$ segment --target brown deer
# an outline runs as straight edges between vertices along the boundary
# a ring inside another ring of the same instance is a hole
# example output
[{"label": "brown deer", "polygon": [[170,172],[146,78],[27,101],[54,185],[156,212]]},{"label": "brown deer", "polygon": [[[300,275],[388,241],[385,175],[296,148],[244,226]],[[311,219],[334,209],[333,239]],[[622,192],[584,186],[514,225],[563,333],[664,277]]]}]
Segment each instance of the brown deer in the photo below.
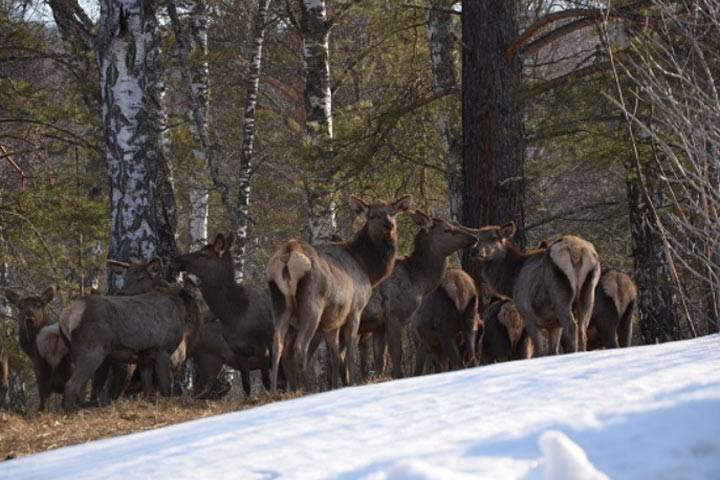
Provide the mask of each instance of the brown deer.
[{"label": "brown deer", "polygon": [[18,310],[17,322],[18,320],[19,341],[21,348],[31,360],[37,383],[40,403],[39,410],[46,411],[47,403],[52,393],[63,393],[66,381],[70,378],[73,371],[73,366],[69,352],[59,334],[58,324],[52,320],[46,311],[46,307],[55,295],[55,287],[47,287],[40,296],[30,296],[22,297],[8,288],[5,292],[6,297]]},{"label": "brown deer", "polygon": [[598,256],[592,244],[575,236],[565,236],[548,247],[522,253],[510,241],[516,230],[513,221],[501,226],[492,225],[478,229],[478,242],[472,253],[473,258],[481,263],[481,274],[495,292],[511,297],[525,324],[525,328],[532,339],[536,352],[541,355],[549,353],[540,343],[539,329],[550,330],[550,352],[558,354],[562,335],[570,351],[584,351],[586,347],[586,333],[594,303],[594,292],[600,276],[600,264]]},{"label": "brown deer", "polygon": [[357,348],[357,337],[361,314],[371,295],[372,289],[392,272],[397,250],[396,214],[410,209],[411,197],[407,196],[390,203],[382,201],[369,205],[354,196],[349,196],[349,203],[355,214],[366,214],[366,222],[350,241],[315,247],[292,239],[272,256],[267,268],[267,277],[272,298],[276,326],[273,347],[272,392],[276,391],[279,366],[289,327],[293,326],[298,332],[293,344],[292,361],[296,364],[289,374],[298,376],[297,382],[289,382],[307,390],[309,386],[307,366],[309,344],[316,332],[322,332],[328,346],[332,387],[337,389],[341,366],[339,347],[339,336],[342,329],[347,352],[346,359],[342,363],[342,379],[345,384],[354,381],[353,366]]},{"label": "brown deer", "polygon": [[140,368],[143,379],[143,390],[146,395],[152,394],[152,371],[156,373],[161,395],[168,396],[171,392],[171,356],[181,343],[184,331],[185,306],[176,289],[168,285],[159,285],[149,292],[138,295],[117,296],[89,295],[73,301],[63,310],[60,320],[60,330],[71,346],[71,352],[76,368],[65,387],[64,408],[69,411],[73,410],[87,381],[108,358],[125,363],[136,363]]},{"label": "brown deer", "polygon": [[[170,358],[172,378],[176,378],[189,353],[194,351],[199,343],[201,324],[201,307],[198,300],[199,292],[195,282],[188,278],[184,279],[181,287],[172,286],[160,278],[162,271],[162,262],[160,258],[156,257],[147,262],[126,263],[110,259],[107,263],[112,271],[123,276],[123,285],[116,291],[116,295],[141,295],[155,290],[164,291],[172,291],[180,296],[184,307],[183,330],[183,338],[179,345]],[[146,371],[146,381],[151,377]]]},{"label": "brown deer", "polygon": [[[458,250],[472,246],[478,240],[472,231],[439,218],[431,218],[418,209],[409,215],[420,228],[414,239],[414,249],[408,257],[397,261],[391,275],[374,289],[370,300],[362,313],[359,333],[364,337],[361,346],[361,360],[367,358],[367,333],[371,332],[374,347],[376,371],[383,373],[385,366],[385,353],[387,340],[392,361],[392,378],[399,378],[403,377],[402,362],[402,330],[410,321],[412,314],[420,305],[424,297],[437,287],[448,265],[448,257]],[[367,375],[367,367],[363,367],[363,375]]]},{"label": "brown deer", "polygon": [[632,317],[636,309],[637,295],[637,288],[629,276],[617,270],[609,269],[602,272],[599,282],[595,290],[595,302],[588,330],[588,349],[626,347],[630,346],[632,335]]},{"label": "brown deer", "polygon": [[523,321],[512,300],[506,297],[497,296],[485,282],[478,287],[480,301],[479,306],[482,322],[482,335],[478,340],[477,355],[481,365],[512,360],[532,358],[533,349],[531,341],[525,329]]},{"label": "brown deer", "polygon": [[476,365],[476,340],[480,319],[477,313],[478,297],[474,281],[468,274],[458,268],[451,268],[446,271],[436,289],[429,294],[412,316],[411,325],[416,348],[413,376],[423,375],[427,356],[432,355],[440,365],[448,364],[451,370]]},{"label": "brown deer", "polygon": [[269,374],[270,352],[273,335],[273,319],[270,298],[267,292],[253,287],[240,285],[235,280],[235,273],[230,249],[234,238],[232,234],[224,235],[219,233],[213,242],[194,252],[179,256],[176,260],[179,268],[197,276],[200,281],[200,288],[203,296],[212,313],[221,321],[223,336],[233,354],[234,360],[230,365],[239,367],[246,396],[250,394],[250,371],[252,363],[261,365],[263,384],[269,389]]}]

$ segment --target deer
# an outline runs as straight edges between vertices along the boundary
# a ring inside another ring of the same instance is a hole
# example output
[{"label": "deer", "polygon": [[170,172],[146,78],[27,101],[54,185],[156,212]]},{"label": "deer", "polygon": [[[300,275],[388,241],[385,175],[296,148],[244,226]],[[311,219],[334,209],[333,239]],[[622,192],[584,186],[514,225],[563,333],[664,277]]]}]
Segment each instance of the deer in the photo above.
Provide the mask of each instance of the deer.
[{"label": "deer", "polygon": [[189,353],[194,351],[199,343],[201,324],[201,309],[198,298],[199,294],[197,285],[188,276],[184,279],[181,287],[177,287],[168,283],[161,278],[162,270],[162,260],[157,256],[146,262],[139,261],[128,263],[115,260],[108,260],[107,265],[115,273],[123,276],[123,284],[115,293],[119,295],[141,295],[155,290],[164,291],[174,291],[181,299],[184,307],[183,330],[183,337],[177,349],[171,354],[170,359],[172,378],[176,378]]},{"label": "deer", "polygon": [[[369,205],[352,194],[348,201],[355,215],[365,214],[365,224],[349,241],[332,243],[315,247],[297,240],[290,240],[273,255],[267,265],[267,277],[275,317],[275,332],[273,342],[271,392],[276,393],[279,366],[289,327],[293,326],[297,333],[292,346],[292,361],[295,365],[286,373],[297,378],[288,381],[302,389],[310,388],[307,365],[309,345],[316,332],[324,335],[328,348],[332,388],[338,388],[341,371],[343,384],[354,384],[355,377],[353,368],[357,345],[361,313],[369,301],[373,288],[391,274],[397,254],[396,214],[410,209],[412,197],[408,195],[392,202],[381,200]],[[341,330],[347,353],[344,362],[339,356],[339,338]]]},{"label": "deer", "polygon": [[452,370],[476,365],[476,341],[480,320],[477,310],[478,296],[474,280],[460,268],[450,268],[444,273],[439,284],[424,300],[412,316],[411,323],[412,334],[416,348],[413,376],[423,375],[428,354],[433,356],[441,366],[447,365]]},{"label": "deer", "polygon": [[[146,293],[135,295],[90,295],[74,300],[62,311],[60,319],[60,331],[69,344],[76,367],[65,387],[64,409],[69,412],[73,410],[86,383],[107,359],[125,363],[134,363],[139,366],[143,383],[143,392],[147,397],[153,394],[152,372],[156,374],[160,392],[164,397],[171,394],[171,356],[183,339],[186,312],[184,303],[176,289],[168,285],[159,285]],[[158,258],[159,267],[156,274],[163,269]]]},{"label": "deer", "polygon": [[[561,336],[571,352],[586,351],[586,333],[594,303],[594,294],[600,273],[600,261],[593,245],[579,237],[568,235],[562,237],[545,248],[540,248],[524,253],[518,250],[511,241],[516,229],[513,221],[500,226],[490,225],[477,229],[478,241],[472,252],[473,259],[480,263],[482,276],[496,293],[512,298],[518,311],[525,322],[525,327],[533,342],[537,355],[559,354]],[[550,348],[542,348],[539,329],[550,330]]]},{"label": "deer", "polygon": [[602,270],[600,280],[595,289],[595,302],[588,330],[588,349],[629,347],[632,339],[632,317],[636,309],[637,297],[637,289],[631,278],[626,274],[614,269]]},{"label": "deer", "polygon": [[[448,257],[457,251],[474,245],[478,239],[472,231],[440,218],[432,218],[418,209],[410,214],[414,223],[420,228],[414,238],[414,249],[408,257],[397,261],[391,275],[385,280],[373,289],[372,297],[363,311],[360,322],[361,348],[361,361],[367,357],[368,333],[372,333],[373,348],[375,355],[375,368],[381,375],[385,368],[385,354],[387,341],[392,362],[392,378],[399,378],[403,377],[402,362],[402,329],[409,324],[413,313],[420,305],[424,297],[437,287],[448,265]],[[363,361],[363,375],[367,377],[367,362]]]},{"label": "deer", "polygon": [[207,244],[199,250],[177,257],[176,261],[179,269],[196,275],[200,282],[200,289],[204,299],[211,311],[221,322],[223,336],[233,355],[234,360],[230,365],[239,367],[245,394],[250,395],[250,374],[251,366],[260,364],[263,384],[267,390],[270,386],[270,350],[274,333],[272,308],[268,291],[245,285],[241,285],[236,282],[232,256],[230,251],[234,238],[232,233],[225,235],[218,233],[213,242]]},{"label": "deer", "polygon": [[6,288],[5,295],[9,302],[18,309],[17,317],[20,347],[26,355],[30,358],[36,379],[39,396],[39,412],[45,412],[48,406],[48,401],[52,393],[64,393],[65,384],[71,376],[73,371],[73,364],[67,347],[61,338],[57,322],[51,319],[46,310],[47,305],[52,301],[56,293],[55,288],[51,286],[45,289],[40,296],[21,296],[12,290]]},{"label": "deer", "polygon": [[497,296],[485,282],[478,286],[479,302],[479,310],[482,322],[482,331],[478,338],[477,355],[480,364],[484,365],[512,360],[531,358],[533,351],[532,344],[524,326],[524,322],[511,299],[503,296]]}]

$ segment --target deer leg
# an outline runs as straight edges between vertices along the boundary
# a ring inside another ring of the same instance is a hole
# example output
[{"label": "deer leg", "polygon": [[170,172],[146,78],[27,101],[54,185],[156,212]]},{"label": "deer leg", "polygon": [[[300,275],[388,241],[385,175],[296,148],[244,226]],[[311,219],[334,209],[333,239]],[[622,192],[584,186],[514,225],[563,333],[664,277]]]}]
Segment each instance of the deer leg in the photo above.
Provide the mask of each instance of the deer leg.
[{"label": "deer leg", "polygon": [[562,336],[563,336],[564,329],[560,328],[554,328],[549,331],[549,337],[550,335],[549,343],[550,341],[549,350],[553,355],[557,355],[561,352],[559,350]]},{"label": "deer leg", "polygon": [[146,399],[148,399],[154,394],[153,381],[153,368],[144,361],[144,363],[139,363],[138,368],[140,372],[141,381],[143,394]]},{"label": "deer leg", "polygon": [[355,369],[355,359],[358,354],[358,331],[360,323],[361,312],[351,311],[343,328],[343,333],[346,346],[346,356],[342,373],[345,384],[350,385],[358,383],[357,373]]},{"label": "deer leg", "polygon": [[539,329],[536,324],[533,317],[526,317],[524,312],[520,312],[523,319],[528,318],[529,320],[524,321],[527,333],[532,341],[534,348],[535,356],[538,357],[546,355],[549,353],[544,347],[544,343],[540,333]]},{"label": "deer leg", "polygon": [[[289,327],[290,313],[287,309],[278,317],[276,317],[274,337],[273,336],[272,359],[271,392],[273,394],[277,393],[277,388],[278,374],[280,365],[280,361],[283,355],[283,351]],[[288,377],[288,386],[294,386],[290,380],[293,376],[292,372],[287,368],[284,368]]]},{"label": "deer leg", "polygon": [[359,336],[359,352],[361,368],[361,375],[364,382],[368,382],[370,375],[370,352],[369,352],[372,339],[372,333],[365,333]]},{"label": "deer leg", "polygon": [[293,354],[298,380],[298,387],[307,391],[310,389],[310,380],[308,368],[308,351],[313,337],[318,329],[322,312],[322,308],[310,300],[298,302],[298,321],[301,322],[297,334],[293,348]]},{"label": "deer leg", "polygon": [[416,344],[415,360],[413,374],[413,376],[419,376],[424,374],[425,364],[427,353],[426,347],[423,341],[421,340]]},{"label": "deer leg", "polygon": [[375,374],[382,377],[385,373],[387,364],[387,351],[388,349],[386,335],[386,329],[384,325],[372,332],[373,351]]},{"label": "deer leg", "polygon": [[608,349],[615,348],[619,348],[617,337],[617,325],[603,325],[599,332],[601,339],[602,346]]},{"label": "deer leg", "polygon": [[339,329],[331,331],[325,332],[325,338],[328,350],[328,358],[330,365],[330,384],[332,389],[339,388],[340,367],[339,364],[340,360],[339,347]]},{"label": "deer leg", "polygon": [[246,398],[250,396],[251,392],[250,372],[249,363],[249,359],[246,355],[236,354],[236,364],[238,365],[241,375],[242,388],[245,394]]},{"label": "deer leg", "polygon": [[155,373],[157,377],[160,394],[166,397],[170,396],[172,392],[171,389],[171,361],[170,354],[164,350],[160,350],[157,354],[155,360]]},{"label": "deer leg", "polygon": [[261,362],[261,372],[262,382],[264,387],[266,391],[270,391],[270,359],[268,354],[262,356],[260,360]]},{"label": "deer leg", "polygon": [[52,371],[48,364],[36,354],[36,358],[34,360],[34,364],[35,370],[40,403],[39,410],[40,412],[44,412],[47,408],[47,403],[51,393],[51,379]]},{"label": "deer leg", "polygon": [[96,348],[81,355],[76,355],[74,359],[76,366],[71,377],[65,385],[63,405],[66,412],[70,412],[74,410],[80,394],[84,389],[85,385],[105,359],[107,354],[101,348]]},{"label": "deer leg", "polygon": [[390,317],[387,321],[386,328],[390,355],[392,363],[392,378],[403,378],[402,361],[402,324],[400,320],[394,317]]},{"label": "deer leg", "polygon": [[635,303],[633,300],[627,307],[620,320],[617,331],[619,343],[619,346],[624,347],[630,346],[632,338],[632,319],[635,308]]},{"label": "deer leg", "polygon": [[440,332],[440,343],[443,351],[449,362],[450,370],[456,370],[462,367],[462,359],[456,343],[454,335],[450,335],[446,332]]}]

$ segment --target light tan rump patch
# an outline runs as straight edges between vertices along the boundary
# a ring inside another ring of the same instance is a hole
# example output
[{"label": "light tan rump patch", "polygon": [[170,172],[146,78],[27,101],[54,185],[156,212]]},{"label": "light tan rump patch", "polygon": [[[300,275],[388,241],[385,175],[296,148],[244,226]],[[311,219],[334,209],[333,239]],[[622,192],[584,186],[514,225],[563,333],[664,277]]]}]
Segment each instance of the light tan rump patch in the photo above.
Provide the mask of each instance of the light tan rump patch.
[{"label": "light tan rump patch", "polygon": [[67,338],[71,340],[71,334],[81,323],[83,314],[86,308],[86,303],[84,299],[78,299],[73,301],[62,311],[59,322],[59,327]]},{"label": "light tan rump patch", "polygon": [[57,368],[65,355],[70,352],[61,337],[60,332],[60,326],[58,322],[53,324],[43,327],[38,334],[36,338],[36,345],[39,353],[53,368]]},{"label": "light tan rump patch", "polygon": [[459,312],[463,312],[467,306],[472,297],[477,293],[472,278],[465,272],[456,268],[448,270],[443,277],[439,288],[443,288],[449,297],[451,298]]},{"label": "light tan rump patch", "polygon": [[267,280],[275,283],[282,293],[286,296],[294,296],[296,291],[298,282],[310,269],[312,264],[310,259],[303,251],[303,246],[296,240],[290,240],[279,250],[275,253],[268,263],[267,270]]},{"label": "light tan rump patch", "polygon": [[598,260],[597,254],[592,244],[578,237],[572,236],[565,236],[550,246],[550,256],[553,261],[567,277],[571,286],[573,294],[576,295],[579,287],[584,281],[589,272],[593,270],[597,264]]},{"label": "light tan rump patch", "polygon": [[512,347],[514,348],[522,335],[524,325],[519,313],[512,302],[513,301],[504,301],[498,313],[498,320],[507,330]]}]

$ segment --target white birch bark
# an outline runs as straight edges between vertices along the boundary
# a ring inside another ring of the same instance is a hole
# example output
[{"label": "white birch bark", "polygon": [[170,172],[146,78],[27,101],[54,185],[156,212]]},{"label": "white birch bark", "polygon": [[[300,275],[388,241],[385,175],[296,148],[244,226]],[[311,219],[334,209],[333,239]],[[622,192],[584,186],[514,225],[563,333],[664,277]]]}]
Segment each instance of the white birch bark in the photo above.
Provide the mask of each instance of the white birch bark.
[{"label": "white birch bark", "polygon": [[[160,39],[153,2],[142,2],[138,0],[103,0],[100,5],[101,9],[95,49],[96,61],[100,74],[103,123],[107,148],[107,165],[110,184],[111,233],[109,258],[127,261],[134,258],[147,259],[158,254],[165,262],[165,277],[173,277],[175,269],[173,260],[177,254],[176,239],[176,215],[171,173],[166,154],[163,66],[161,62]],[[110,273],[109,288],[120,287],[121,280]]]},{"label": "white birch bark", "polygon": [[[459,91],[458,83],[454,61],[454,40],[452,30],[452,16],[448,11],[452,6],[452,2],[445,0],[425,0],[426,6],[427,31],[430,56],[434,79],[435,93],[454,91]],[[460,219],[462,211],[462,159],[457,148],[453,151],[452,146],[457,142],[450,129],[449,120],[450,113],[444,105],[439,105],[437,119],[441,137],[444,171],[444,176],[446,181],[451,218],[456,222]]]},{"label": "white birch bark", "polygon": [[[329,27],[325,0],[302,0],[300,25],[303,47],[305,86],[304,94],[307,130],[306,139],[310,148],[319,148],[333,137],[332,114],[332,98],[330,86],[329,53]],[[306,191],[310,237],[311,244],[327,243],[336,229],[334,201],[329,170],[322,155],[313,154]]]}]

